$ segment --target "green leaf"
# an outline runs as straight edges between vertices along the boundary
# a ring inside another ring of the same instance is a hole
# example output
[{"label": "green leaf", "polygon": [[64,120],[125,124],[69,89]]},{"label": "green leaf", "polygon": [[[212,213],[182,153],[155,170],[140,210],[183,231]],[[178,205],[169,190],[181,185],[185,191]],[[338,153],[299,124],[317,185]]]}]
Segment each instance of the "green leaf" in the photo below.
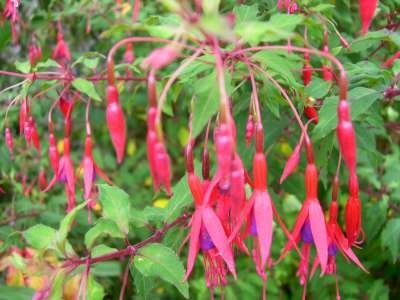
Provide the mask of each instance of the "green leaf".
[{"label": "green leaf", "polygon": [[113,220],[109,219],[100,219],[95,225],[95,226],[90,229],[86,232],[85,237],[85,244],[88,249],[91,249],[97,239],[103,236],[109,236],[115,238],[124,238],[124,234],[120,231],[120,229],[116,223]]},{"label": "green leaf", "polygon": [[63,293],[63,285],[66,277],[65,270],[62,269],[60,272],[59,270],[53,279],[52,278],[51,285],[51,291],[50,295],[48,299],[51,300],[57,300],[62,299]]},{"label": "green leaf", "polygon": [[257,3],[252,5],[245,5],[235,6],[233,10],[233,11],[235,15],[235,26],[238,26],[239,24],[251,21],[254,21],[260,18],[257,17],[258,13],[258,7]]},{"label": "green leaf", "polygon": [[177,218],[183,211],[187,207],[192,204],[192,198],[189,187],[187,181],[187,175],[183,176],[179,181],[173,188],[173,195],[165,209],[166,210],[165,215],[165,222],[171,222]]},{"label": "green leaf", "polygon": [[77,78],[72,81],[72,86],[79,91],[85,94],[91,98],[97,101],[101,101],[101,99],[96,90],[92,82],[82,78]]},{"label": "green leaf", "polygon": [[145,276],[157,276],[175,286],[185,298],[189,297],[188,283],[183,281],[185,272],[182,264],[177,255],[169,248],[161,244],[155,243],[154,244],[150,244],[145,247],[140,249],[134,259],[134,263],[137,270]]},{"label": "green leaf", "polygon": [[34,248],[39,250],[48,248],[54,241],[56,235],[56,231],[55,229],[45,225],[41,224],[37,224],[23,232],[23,235],[28,244]]},{"label": "green leaf", "polygon": [[45,69],[52,68],[60,68],[60,65],[55,61],[51,59],[47,59],[46,61],[37,63],[36,67],[35,65],[35,70]]},{"label": "green leaf", "polygon": [[26,74],[30,72],[31,66],[29,61],[16,61],[15,64],[16,69],[21,72]]},{"label": "green leaf", "polygon": [[[337,114],[338,96],[326,98],[319,112],[320,121],[313,131],[313,137],[314,141],[323,138],[336,128],[337,124]],[[357,87],[348,92],[348,99],[350,106],[352,120],[356,120],[358,116],[367,111],[370,106],[380,97],[380,92],[376,91],[377,90],[361,87]]]},{"label": "green leaf", "polygon": [[105,296],[104,287],[96,281],[95,281],[93,276],[89,275],[88,280],[87,299],[94,300],[102,300],[104,297]]},{"label": "green leaf", "polygon": [[385,226],[382,232],[381,239],[381,243],[382,247],[387,248],[388,248],[393,259],[393,263],[395,263],[400,257],[400,218],[396,218],[389,220]]},{"label": "green leaf", "polygon": [[305,88],[305,97],[311,97],[315,99],[319,99],[325,97],[328,92],[331,85],[331,83],[317,77],[315,77]]},{"label": "green leaf", "polygon": [[122,232],[127,235],[129,231],[129,221],[131,204],[129,200],[129,195],[124,191],[115,186],[112,186],[105,184],[98,185],[99,189],[99,199],[103,209],[103,214],[104,218],[110,219],[114,221],[119,227]]},{"label": "green leaf", "polygon": [[292,37],[295,29],[303,20],[303,16],[296,14],[274,14],[268,22],[256,21],[243,22],[235,27],[235,31],[244,42],[248,42],[252,45],[256,45],[262,42],[275,42]]},{"label": "green leaf", "polygon": [[[292,87],[293,88],[301,86],[297,81],[293,75],[293,70],[300,68],[300,63],[294,59],[292,55],[290,56],[285,52],[281,51],[277,52],[269,52],[265,51],[263,52],[259,52],[253,56],[254,59],[260,62],[265,69],[270,72],[272,76],[277,75],[282,77],[284,84]],[[283,81],[278,78],[274,78],[281,82]],[[264,79],[264,75],[260,74]]]},{"label": "green leaf", "polygon": [[220,3],[220,0],[203,0],[202,2],[202,6],[204,13],[209,14],[217,14],[218,12],[219,7]]},{"label": "green leaf", "polygon": [[119,277],[121,274],[121,266],[120,262],[116,261],[106,261],[98,263],[97,263],[91,267],[91,274],[97,277]]},{"label": "green leaf", "polygon": [[65,253],[66,247],[66,242],[67,236],[69,232],[70,231],[74,220],[79,210],[86,206],[86,202],[83,202],[72,210],[61,220],[59,229],[57,232],[56,237],[56,241],[57,245],[62,253]]},{"label": "green leaf", "polygon": [[366,212],[363,212],[363,229],[364,229],[367,242],[370,241],[372,242],[380,231],[382,227],[386,220],[387,213],[388,203],[387,199],[378,200],[378,202],[373,204],[367,203],[363,209]]},{"label": "green leaf", "polygon": [[383,279],[377,279],[379,280],[374,280],[372,286],[368,289],[367,293],[368,297],[369,300],[388,300],[389,298],[389,290],[387,286],[384,283]]},{"label": "green leaf", "polygon": [[13,286],[2,286],[4,285],[0,286],[0,300],[11,300],[9,299],[16,300],[31,300],[34,294],[35,290],[34,290],[30,288]]},{"label": "green leaf", "polygon": [[150,300],[152,299],[149,294],[154,287],[155,286],[155,282],[154,278],[150,277],[147,277],[141,274],[134,266],[134,264],[131,264],[130,268],[130,272],[132,276],[134,281],[134,285],[138,294],[142,296],[144,300]]}]

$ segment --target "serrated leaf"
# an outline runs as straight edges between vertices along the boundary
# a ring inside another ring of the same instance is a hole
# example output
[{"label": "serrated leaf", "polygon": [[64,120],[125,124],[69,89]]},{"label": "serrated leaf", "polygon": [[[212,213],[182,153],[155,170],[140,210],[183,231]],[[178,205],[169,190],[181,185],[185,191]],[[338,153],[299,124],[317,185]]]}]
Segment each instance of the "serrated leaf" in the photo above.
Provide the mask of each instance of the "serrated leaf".
[{"label": "serrated leaf", "polygon": [[100,219],[95,225],[95,226],[90,229],[86,232],[85,237],[85,244],[88,249],[91,249],[97,239],[103,236],[109,236],[115,238],[124,238],[124,236],[117,224],[112,220],[110,219]]},{"label": "serrated leaf", "polygon": [[325,97],[328,92],[331,85],[331,83],[321,79],[317,77],[315,77],[305,88],[305,97],[311,97],[315,99],[319,99]]},{"label": "serrated leaf", "polygon": [[393,263],[394,263],[399,259],[400,255],[400,218],[395,218],[390,220],[389,220],[382,231],[381,240],[382,247],[387,248],[388,248],[393,259]]},{"label": "serrated leaf", "polygon": [[64,253],[66,249],[66,242],[67,236],[69,232],[70,231],[74,220],[79,210],[86,206],[86,205],[85,201],[72,210],[61,220],[59,229],[56,234],[56,242],[59,249],[62,253]]},{"label": "serrated leaf", "polygon": [[253,21],[254,21],[258,19],[257,14],[258,16],[258,7],[257,3],[252,5],[245,5],[235,6],[233,10],[233,11],[235,15],[235,27],[244,22]]},{"label": "serrated leaf", "polygon": [[102,206],[103,210],[103,214],[104,218],[110,219],[114,221],[119,227],[122,232],[127,235],[129,231],[129,221],[131,204],[129,200],[129,195],[124,191],[115,186],[111,186],[106,184],[99,184],[99,200]]},{"label": "serrated leaf", "polygon": [[189,297],[188,283],[183,281],[185,271],[181,262],[176,254],[169,248],[161,244],[155,243],[154,244],[150,244],[145,247],[140,249],[134,259],[134,264],[138,271],[145,276],[156,276],[174,285],[186,299]]},{"label": "serrated leaf", "polygon": [[144,300],[150,300],[151,298],[149,294],[154,287],[155,286],[155,282],[153,278],[151,277],[147,277],[141,274],[134,266],[134,264],[131,264],[130,268],[130,272],[132,276],[134,281],[134,285],[138,294],[142,296]]},{"label": "serrated leaf", "polygon": [[45,225],[41,224],[37,224],[23,232],[23,236],[29,245],[33,247],[34,248],[39,250],[48,248],[54,241],[56,233],[55,229]]},{"label": "serrated leaf", "polygon": [[29,61],[16,61],[15,64],[16,69],[21,72],[26,74],[30,72],[31,66]]},{"label": "serrated leaf", "polygon": [[[313,133],[313,137],[314,141],[323,138],[336,128],[337,124],[337,114],[338,96],[326,98],[319,112],[319,121],[318,125],[314,128]],[[357,87],[348,92],[348,99],[350,106],[351,116],[354,121],[358,116],[367,111],[370,106],[380,97],[380,92],[372,89],[361,87]]]},{"label": "serrated leaf", "polygon": [[85,94],[91,98],[97,101],[101,101],[101,99],[96,90],[93,83],[92,82],[82,78],[77,78],[72,81],[72,86],[79,91]]}]

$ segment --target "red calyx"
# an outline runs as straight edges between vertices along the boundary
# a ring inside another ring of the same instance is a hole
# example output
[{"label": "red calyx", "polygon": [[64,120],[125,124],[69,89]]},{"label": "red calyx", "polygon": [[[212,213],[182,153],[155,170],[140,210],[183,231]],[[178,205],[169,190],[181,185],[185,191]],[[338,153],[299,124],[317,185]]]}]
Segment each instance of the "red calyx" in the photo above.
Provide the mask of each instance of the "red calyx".
[{"label": "red calyx", "polygon": [[113,146],[116,152],[117,158],[117,162],[120,163],[123,161],[125,149],[126,139],[126,124],[124,114],[121,106],[119,102],[119,98],[117,89],[115,85],[109,85],[107,88],[107,101],[106,116],[107,124],[110,134]]}]

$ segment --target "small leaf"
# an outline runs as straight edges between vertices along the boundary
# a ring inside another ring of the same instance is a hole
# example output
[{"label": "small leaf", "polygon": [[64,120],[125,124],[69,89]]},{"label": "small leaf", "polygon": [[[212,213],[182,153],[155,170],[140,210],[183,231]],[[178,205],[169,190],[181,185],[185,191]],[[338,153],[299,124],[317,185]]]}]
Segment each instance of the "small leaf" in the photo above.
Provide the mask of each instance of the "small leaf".
[{"label": "small leaf", "polygon": [[97,101],[101,101],[101,99],[96,90],[92,82],[82,78],[77,78],[72,81],[72,86],[79,91],[85,94],[91,98]]},{"label": "small leaf", "polygon": [[187,181],[187,177],[186,175],[173,187],[173,195],[165,209],[166,210],[165,217],[165,222],[171,222],[181,214],[183,210],[192,204],[192,198]]},{"label": "small leaf", "polygon": [[395,263],[400,257],[400,218],[395,218],[388,221],[382,232],[381,239],[381,241],[382,247],[389,248],[390,254],[391,254],[393,259],[393,263]]},{"label": "small leaf", "polygon": [[104,297],[105,296],[104,287],[96,281],[94,280],[93,276],[90,275],[88,279],[87,294],[87,299],[94,300],[102,300]]},{"label": "small leaf", "polygon": [[106,235],[115,238],[124,238],[124,236],[120,230],[118,226],[113,220],[109,219],[100,219],[95,225],[95,226],[90,229],[86,232],[85,237],[85,244],[88,249],[92,248],[96,240],[101,237]]},{"label": "small leaf", "polygon": [[71,211],[61,220],[59,229],[57,232],[56,237],[56,241],[57,245],[62,253],[64,253],[66,248],[66,242],[67,236],[69,232],[70,231],[74,220],[79,210],[86,206],[86,202],[84,202],[77,206]]},{"label": "small leaf", "polygon": [[25,61],[19,62],[21,61],[16,61],[15,64],[16,69],[21,72],[26,74],[30,72],[31,66],[29,61]]},{"label": "small leaf", "polygon": [[185,298],[189,298],[188,282],[183,282],[184,274],[184,269],[182,264],[177,255],[169,248],[161,244],[155,243],[154,244],[150,244],[145,247],[140,249],[134,259],[134,264],[138,271],[145,276],[157,276],[166,281],[174,285]]},{"label": "small leaf", "polygon": [[127,235],[129,231],[129,221],[131,206],[129,199],[129,195],[124,191],[114,186],[110,186],[106,184],[98,184],[99,190],[99,199],[103,209],[103,214],[104,218],[110,219],[114,221],[119,227],[122,232]]},{"label": "small leaf", "polygon": [[35,70],[45,69],[54,68],[59,68],[60,66],[57,62],[51,59],[47,59],[47,60],[43,62],[39,62],[35,67]]},{"label": "small leaf", "polygon": [[39,250],[48,248],[54,242],[55,234],[56,236],[56,231],[55,229],[42,224],[37,224],[23,232],[23,235],[28,244],[34,248]]}]

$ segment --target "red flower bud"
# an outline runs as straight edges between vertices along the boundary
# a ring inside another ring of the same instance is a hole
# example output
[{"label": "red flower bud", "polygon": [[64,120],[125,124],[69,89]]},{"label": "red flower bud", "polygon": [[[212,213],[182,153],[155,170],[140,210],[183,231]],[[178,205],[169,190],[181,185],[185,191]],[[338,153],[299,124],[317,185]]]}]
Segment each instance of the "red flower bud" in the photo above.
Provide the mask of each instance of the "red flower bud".
[{"label": "red flower bud", "polygon": [[264,154],[260,152],[256,152],[253,159],[253,169],[254,185],[254,189],[259,190],[265,190],[267,186],[267,163],[266,158]]},{"label": "red flower bud", "polygon": [[312,72],[312,67],[310,63],[310,57],[308,53],[305,53],[304,55],[305,63],[302,70],[302,75],[303,83],[306,87],[311,81],[312,77],[313,70]]},{"label": "red flower bud", "polygon": [[368,31],[369,27],[374,15],[378,2],[377,0],[359,0],[359,12],[361,20],[362,30],[362,34],[365,35]]},{"label": "red flower bud", "polygon": [[216,150],[217,162],[217,167],[222,177],[226,177],[229,175],[233,154],[233,140],[230,129],[228,126],[228,124],[222,123],[216,129],[214,133],[214,137]]},{"label": "red flower bud", "polygon": [[350,172],[351,173],[355,173],[357,156],[356,140],[355,135],[354,129],[350,117],[350,113],[348,101],[342,100],[339,102],[338,113],[338,121],[337,134],[341,153],[346,164]]},{"label": "red flower bud", "polygon": [[49,151],[48,149],[50,163],[52,168],[55,173],[57,173],[60,158],[59,157],[59,153],[57,149],[57,142],[54,134],[50,132],[49,137]]},{"label": "red flower bud", "polygon": [[161,184],[163,184],[166,191],[168,195],[172,195],[171,184],[171,172],[170,159],[165,147],[163,143],[162,142],[158,142],[155,146],[155,159],[156,175],[159,180]]},{"label": "red flower bud", "polygon": [[155,70],[161,69],[162,68],[168,65],[174,61],[178,56],[179,53],[177,48],[173,46],[169,45],[168,45],[161,48],[158,48],[152,51],[147,58],[144,59],[141,65],[143,69],[151,68]]},{"label": "red flower bud", "polygon": [[319,116],[318,111],[314,106],[305,106],[304,108],[304,112],[306,116],[316,124],[318,124],[319,120]]},{"label": "red flower bud", "polygon": [[5,137],[6,145],[10,153],[10,155],[13,155],[13,150],[14,146],[13,139],[11,131],[7,126],[5,129]]},{"label": "red flower bud", "polygon": [[358,197],[354,197],[350,196],[347,201],[345,209],[345,217],[346,233],[348,240],[349,244],[351,245],[355,244],[361,232],[361,203]]},{"label": "red flower bud", "polygon": [[117,88],[113,85],[109,85],[107,88],[107,101],[106,116],[107,124],[110,134],[113,145],[117,155],[117,162],[120,163],[123,161],[125,149],[126,139],[126,130],[125,119],[122,108],[119,102],[119,98]]}]

